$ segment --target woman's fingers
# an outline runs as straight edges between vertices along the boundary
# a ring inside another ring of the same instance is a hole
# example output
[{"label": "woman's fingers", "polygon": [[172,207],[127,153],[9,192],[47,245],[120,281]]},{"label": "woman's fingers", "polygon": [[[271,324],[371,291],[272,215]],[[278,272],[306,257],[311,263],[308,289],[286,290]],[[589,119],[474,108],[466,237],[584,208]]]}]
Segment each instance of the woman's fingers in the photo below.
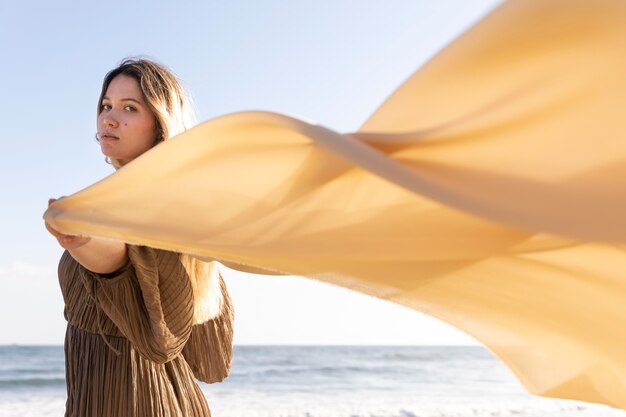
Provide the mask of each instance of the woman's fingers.
[{"label": "woman's fingers", "polygon": [[60,232],[55,229],[46,222],[45,225],[47,229],[57,240],[62,247],[66,249],[74,249],[79,247],[87,243],[92,238],[75,235],[67,235]]},{"label": "woman's fingers", "polygon": [[[82,237],[64,234],[60,232],[55,229],[47,222],[45,222],[45,226],[48,231],[56,238],[63,247],[70,244],[75,244],[76,242],[80,242],[80,239],[86,239]],[[53,203],[59,199],[53,198],[49,198],[48,203],[48,207]]]},{"label": "woman's fingers", "polygon": [[56,201],[62,199],[66,197],[67,196],[62,196],[57,199],[58,198],[49,198],[48,202],[48,206],[49,206]]},{"label": "woman's fingers", "polygon": [[[58,238],[63,235],[55,229],[46,222],[45,221],[45,226],[48,231],[55,237],[58,239]],[[48,201],[48,206],[50,206],[53,202],[57,200],[56,198],[49,198]]]},{"label": "woman's fingers", "polygon": [[87,237],[79,236],[68,235],[64,235],[59,241],[62,247],[66,249],[75,249],[89,242],[91,238]]},{"label": "woman's fingers", "polygon": [[[58,231],[52,227],[49,223],[45,222],[45,226],[48,231],[56,238],[61,246],[65,249],[74,249],[79,247],[89,242],[91,238],[82,236],[74,235],[70,235],[64,234]],[[48,206],[49,206],[59,199],[53,198],[49,198],[48,202]]]},{"label": "woman's fingers", "polygon": [[64,236],[64,235],[55,229],[46,222],[45,221],[45,226],[48,231],[55,237],[58,238]]}]

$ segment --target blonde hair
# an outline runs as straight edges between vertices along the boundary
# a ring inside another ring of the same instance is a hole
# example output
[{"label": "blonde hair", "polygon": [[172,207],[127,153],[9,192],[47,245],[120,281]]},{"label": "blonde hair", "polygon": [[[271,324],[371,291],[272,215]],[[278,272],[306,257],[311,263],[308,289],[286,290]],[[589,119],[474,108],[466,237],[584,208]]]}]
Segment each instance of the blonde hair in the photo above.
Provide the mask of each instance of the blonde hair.
[{"label": "blonde hair", "polygon": [[[190,128],[195,122],[195,117],[190,99],[176,75],[168,68],[151,60],[142,58],[126,58],[115,68],[107,73],[103,81],[97,108],[98,116],[102,109],[101,106],[103,98],[112,80],[119,75],[123,75],[131,77],[137,81],[144,100],[156,120],[156,126],[154,146]],[[186,254],[180,254],[180,259],[191,280],[195,303],[195,309],[194,313],[195,323],[201,323],[219,315],[224,300],[220,287],[221,276],[215,262],[205,262]],[[106,161],[111,164],[117,169],[123,165],[121,161],[107,157]]]}]

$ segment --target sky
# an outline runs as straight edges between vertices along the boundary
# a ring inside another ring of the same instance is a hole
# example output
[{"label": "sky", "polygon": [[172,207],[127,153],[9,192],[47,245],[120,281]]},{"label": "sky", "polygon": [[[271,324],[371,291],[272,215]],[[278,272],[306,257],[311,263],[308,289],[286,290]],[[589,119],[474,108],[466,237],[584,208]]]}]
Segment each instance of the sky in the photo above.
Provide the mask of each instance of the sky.
[{"label": "sky", "polygon": [[[126,56],[151,57],[173,69],[192,95],[199,122],[242,110],[269,110],[313,121],[340,132],[354,131],[415,70],[499,3],[495,0],[396,0],[380,1],[352,0],[285,0],[183,1],[176,2],[111,0],[107,2],[0,0],[0,98],[0,139],[2,147],[0,170],[0,344],[63,344],[66,324],[56,270],[62,249],[44,228],[42,217],[48,198],[71,194],[112,173],[113,168],[105,163],[94,137],[97,100],[103,76]],[[236,308],[235,344],[286,344],[465,345],[478,344],[473,338],[437,320],[401,306],[300,277],[274,277],[246,274],[223,268],[224,275]]]}]

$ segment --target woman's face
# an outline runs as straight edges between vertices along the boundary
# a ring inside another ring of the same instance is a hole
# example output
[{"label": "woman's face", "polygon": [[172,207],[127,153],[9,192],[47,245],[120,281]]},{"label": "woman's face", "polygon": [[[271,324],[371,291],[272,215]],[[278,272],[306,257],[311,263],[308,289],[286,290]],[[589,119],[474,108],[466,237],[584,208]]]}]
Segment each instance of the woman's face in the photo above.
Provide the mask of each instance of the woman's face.
[{"label": "woman's face", "polygon": [[100,104],[100,111],[97,121],[97,126],[99,134],[99,141],[102,153],[108,157],[119,160],[121,164],[126,164],[154,146],[156,134],[156,118],[146,105],[137,81],[133,78],[125,75],[118,75],[110,83]]}]

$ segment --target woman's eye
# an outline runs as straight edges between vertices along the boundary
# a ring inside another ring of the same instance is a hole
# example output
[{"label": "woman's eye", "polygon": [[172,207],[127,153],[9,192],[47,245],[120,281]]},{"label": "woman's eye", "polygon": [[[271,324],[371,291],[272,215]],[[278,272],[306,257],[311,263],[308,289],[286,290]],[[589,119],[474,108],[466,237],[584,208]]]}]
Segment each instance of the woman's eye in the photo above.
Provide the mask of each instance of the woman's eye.
[{"label": "woman's eye", "polygon": [[100,108],[102,109],[100,110],[110,110],[111,106],[108,104],[101,104]]},{"label": "woman's eye", "polygon": [[124,109],[132,112],[136,111],[136,108],[132,106],[128,105],[129,106],[125,106]]}]

